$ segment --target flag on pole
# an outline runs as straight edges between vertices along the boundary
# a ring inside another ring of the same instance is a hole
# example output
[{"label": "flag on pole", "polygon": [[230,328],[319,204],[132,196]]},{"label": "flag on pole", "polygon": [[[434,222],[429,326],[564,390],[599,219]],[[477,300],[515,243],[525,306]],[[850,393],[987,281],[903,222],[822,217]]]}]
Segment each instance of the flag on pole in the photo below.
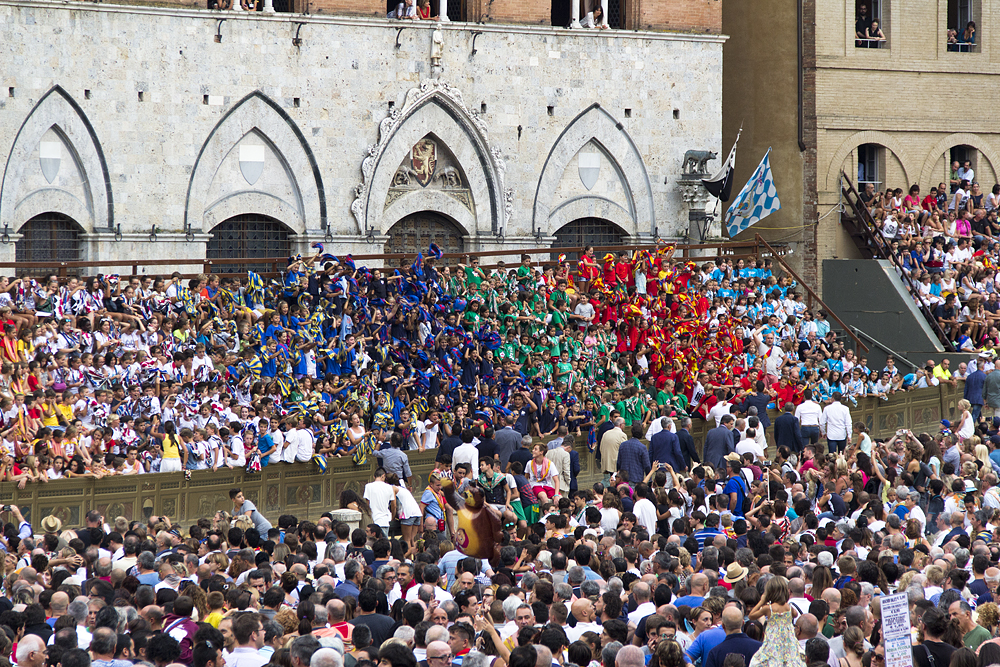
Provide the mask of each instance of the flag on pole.
[{"label": "flag on pole", "polygon": [[769,163],[770,147],[750,179],[739,193],[736,199],[727,211],[727,230],[731,239],[781,207],[777,194]]},{"label": "flag on pole", "polygon": [[737,146],[742,129],[741,127],[728,157],[718,173],[708,179],[702,179],[703,185],[710,193],[721,201],[728,201],[731,196]]}]

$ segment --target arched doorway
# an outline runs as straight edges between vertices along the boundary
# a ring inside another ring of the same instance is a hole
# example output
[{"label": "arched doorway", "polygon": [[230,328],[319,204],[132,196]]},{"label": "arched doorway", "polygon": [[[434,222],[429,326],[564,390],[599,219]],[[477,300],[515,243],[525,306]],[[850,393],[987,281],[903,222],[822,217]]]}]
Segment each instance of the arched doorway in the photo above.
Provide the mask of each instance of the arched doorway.
[{"label": "arched doorway", "polygon": [[[227,219],[214,227],[211,231],[212,237],[207,245],[206,254],[207,259],[231,259],[288,257],[291,253],[290,229],[277,220],[261,214],[242,214]],[[265,272],[273,270],[270,263],[245,263],[220,265],[217,273],[242,273],[246,271]]]},{"label": "arched doorway", "polygon": [[[48,212],[34,217],[27,221],[18,231],[23,237],[15,243],[15,254],[16,262],[25,263],[58,261],[63,262],[76,262],[81,260],[82,249],[79,238],[82,228],[71,218],[60,213]],[[67,273],[74,274],[79,273],[79,269],[69,269]]]},{"label": "arched doorway", "polygon": [[[556,241],[552,244],[552,248],[584,247],[591,245],[598,247],[623,245],[627,235],[620,227],[606,220],[599,218],[581,218],[568,223],[555,232]],[[579,253],[567,253],[567,258],[571,260],[577,260]],[[552,259],[557,259],[559,252],[552,252]]]},{"label": "arched doorway", "polygon": [[460,253],[464,251],[463,233],[461,229],[441,214],[429,211],[422,211],[405,216],[394,224],[388,231],[389,240],[385,246],[384,253],[403,253],[415,255],[419,252],[427,253],[430,243],[436,243],[444,253]]}]

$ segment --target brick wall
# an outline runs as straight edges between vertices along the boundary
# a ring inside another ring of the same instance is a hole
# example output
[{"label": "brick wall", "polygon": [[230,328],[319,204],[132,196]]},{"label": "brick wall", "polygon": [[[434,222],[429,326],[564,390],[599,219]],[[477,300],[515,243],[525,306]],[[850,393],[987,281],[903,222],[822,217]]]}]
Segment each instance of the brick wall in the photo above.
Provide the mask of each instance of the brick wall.
[{"label": "brick wall", "polygon": [[[802,180],[803,184],[802,201],[802,218],[804,223],[815,223],[818,217],[817,194],[817,130],[816,107],[816,0],[804,0],[802,12],[802,47],[803,89],[802,93],[803,115],[803,141],[806,147],[802,154]],[[803,256],[800,276],[817,291],[821,291],[819,260],[817,252],[817,229],[815,224],[807,224],[803,229],[802,234]]]},{"label": "brick wall", "polygon": [[627,29],[650,30],[660,30],[709,33],[720,33],[722,29],[722,0],[640,0],[633,2],[625,0],[626,24]]},{"label": "brick wall", "polygon": [[[363,16],[385,17],[387,6],[386,0],[308,0],[310,12],[320,14],[329,14]],[[299,11],[304,11],[306,0],[294,0],[294,10]]]},{"label": "brick wall", "polygon": [[551,0],[532,0],[528,2],[521,0],[474,0],[479,12],[478,16],[474,16],[472,12],[473,0],[469,0],[469,21],[480,21],[486,23],[517,24],[528,25],[551,25]]}]

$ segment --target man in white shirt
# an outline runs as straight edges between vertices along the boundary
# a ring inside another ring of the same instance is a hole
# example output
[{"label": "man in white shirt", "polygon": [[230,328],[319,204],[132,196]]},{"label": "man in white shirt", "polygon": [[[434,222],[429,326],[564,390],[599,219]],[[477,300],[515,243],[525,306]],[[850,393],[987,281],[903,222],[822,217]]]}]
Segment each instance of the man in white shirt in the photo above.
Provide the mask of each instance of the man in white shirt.
[{"label": "man in white shirt", "polygon": [[293,463],[298,450],[297,430],[297,421],[293,418],[287,422],[289,427],[284,436],[283,448],[281,451],[281,461],[288,463]]},{"label": "man in white shirt", "polygon": [[809,444],[817,444],[820,437],[820,422],[822,414],[822,409],[820,405],[812,400],[812,391],[808,388],[804,390],[804,401],[796,407],[794,415],[799,421],[802,438]]},{"label": "man in white shirt", "polygon": [[652,595],[652,591],[647,583],[640,581],[634,584],[632,588],[632,592],[637,605],[636,609],[628,614],[628,624],[631,626],[637,626],[642,619],[656,613],[656,605],[651,601]]},{"label": "man in white shirt", "polygon": [[596,611],[592,601],[585,597],[576,599],[572,604],[571,610],[573,615],[577,622],[576,627],[568,627],[565,631],[570,642],[578,641],[585,632],[592,631],[599,635],[602,631],[602,626],[596,622]]},{"label": "man in white shirt", "polygon": [[373,523],[383,528],[385,534],[389,535],[389,525],[393,515],[391,508],[394,501],[393,487],[385,482],[386,470],[380,467],[375,470],[375,479],[366,485],[363,496],[371,508]]},{"label": "man in white shirt", "polygon": [[709,410],[708,417],[715,419],[716,428],[720,426],[721,420],[724,415],[731,413],[732,403],[727,400],[725,391],[720,389],[716,393],[717,403]]},{"label": "man in white shirt", "polygon": [[755,436],[755,429],[749,427],[746,431],[744,439],[739,442],[736,447],[736,451],[741,457],[747,453],[751,453],[754,457],[755,461],[764,461],[765,455],[761,448],[756,441]]},{"label": "man in white shirt", "polygon": [[241,468],[246,466],[246,454],[245,445],[242,436],[238,433],[231,433],[228,428],[223,428],[220,432],[221,437],[228,442],[227,446],[230,456],[227,457],[226,465],[232,468]]},{"label": "man in white shirt", "polygon": [[421,446],[419,451],[423,451],[427,449],[434,449],[438,447],[438,438],[440,426],[440,413],[436,411],[430,413],[428,420],[422,422],[418,421],[417,426]]},{"label": "man in white shirt", "polygon": [[[908,511],[907,520],[912,519],[916,520],[920,525],[920,535],[925,534],[927,518],[925,512],[919,507],[920,493],[914,490],[908,492],[903,502]],[[906,486],[900,486],[900,490],[906,490]]]},{"label": "man in white shirt", "polygon": [[975,173],[971,166],[971,162],[967,160],[962,164],[964,165],[957,170],[957,175],[960,180],[966,180],[972,183],[975,179]]},{"label": "man in white shirt", "polygon": [[313,434],[308,428],[303,428],[296,431],[296,440],[295,445],[296,449],[295,462],[310,462],[315,450]]},{"label": "man in white shirt", "polygon": [[[472,440],[472,435],[471,430],[467,429],[462,433],[463,443],[454,449],[452,456],[452,464],[453,472],[460,463],[467,463],[472,471],[478,470],[479,452]],[[466,441],[467,436],[470,440]]]},{"label": "man in white shirt", "polygon": [[757,346],[758,356],[764,357],[765,368],[765,372],[776,381],[781,378],[781,370],[785,363],[786,359],[786,355],[780,346],[775,344],[775,338],[773,333],[769,332],[765,334],[761,335],[764,327],[760,327],[754,331],[753,338]]},{"label": "man in white shirt", "polygon": [[824,408],[821,416],[820,425],[826,436],[828,443],[829,453],[843,452],[852,430],[853,425],[849,408],[841,403],[842,395],[838,390],[832,394],[833,402]]},{"label": "man in white shirt", "polygon": [[639,524],[645,528],[651,536],[656,533],[657,511],[653,501],[653,495],[648,485],[644,484],[638,484],[635,490],[637,500],[634,505],[633,512],[636,516]]}]

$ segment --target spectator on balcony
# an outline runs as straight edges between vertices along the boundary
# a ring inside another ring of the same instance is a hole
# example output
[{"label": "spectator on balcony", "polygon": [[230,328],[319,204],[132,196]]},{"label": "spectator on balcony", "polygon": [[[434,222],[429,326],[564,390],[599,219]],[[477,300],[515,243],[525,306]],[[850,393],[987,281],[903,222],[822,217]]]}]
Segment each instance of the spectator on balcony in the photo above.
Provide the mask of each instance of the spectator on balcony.
[{"label": "spectator on balcony", "polygon": [[872,25],[872,21],[868,14],[868,8],[866,4],[861,4],[855,27],[857,41],[856,42],[856,47],[863,48],[867,46],[868,32]]},{"label": "spectator on balcony", "polygon": [[424,20],[431,20],[431,5],[430,0],[418,0],[417,5],[417,12],[419,19]]},{"label": "spectator on balcony", "polygon": [[867,43],[869,48],[880,48],[882,43],[886,40],[885,36],[879,25],[878,20],[873,20],[870,27],[867,30],[866,35]]},{"label": "spectator on balcony", "polygon": [[969,21],[964,31],[963,32],[959,41],[966,44],[975,45],[976,41],[976,25],[974,21]]},{"label": "spectator on balcony", "polygon": [[418,20],[420,17],[416,9],[415,0],[404,0],[396,5],[396,8],[388,13],[387,17],[391,19]]},{"label": "spectator on balcony", "polygon": [[971,184],[975,178],[975,173],[971,166],[970,160],[965,160],[961,168],[956,171],[959,179],[968,181]]},{"label": "spectator on balcony", "polygon": [[[950,194],[954,194],[960,185],[962,178],[958,173],[962,165],[958,160],[952,162],[949,182],[950,186]],[[948,32],[954,33],[954,31],[950,31]]]}]

